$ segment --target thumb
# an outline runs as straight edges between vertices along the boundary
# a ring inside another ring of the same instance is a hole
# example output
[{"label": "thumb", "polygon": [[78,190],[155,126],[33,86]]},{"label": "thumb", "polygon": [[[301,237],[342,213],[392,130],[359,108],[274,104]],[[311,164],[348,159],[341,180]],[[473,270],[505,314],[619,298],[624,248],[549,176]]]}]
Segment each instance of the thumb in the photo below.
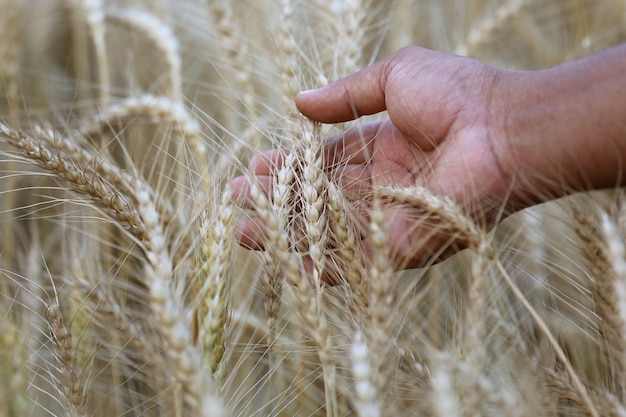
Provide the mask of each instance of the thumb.
[{"label": "thumb", "polygon": [[296,96],[296,105],[302,114],[314,120],[324,123],[337,123],[352,120],[364,115],[374,114],[386,110],[385,91],[388,76],[392,67],[391,60],[387,58],[351,75],[336,81],[324,87],[314,90],[303,91]]}]

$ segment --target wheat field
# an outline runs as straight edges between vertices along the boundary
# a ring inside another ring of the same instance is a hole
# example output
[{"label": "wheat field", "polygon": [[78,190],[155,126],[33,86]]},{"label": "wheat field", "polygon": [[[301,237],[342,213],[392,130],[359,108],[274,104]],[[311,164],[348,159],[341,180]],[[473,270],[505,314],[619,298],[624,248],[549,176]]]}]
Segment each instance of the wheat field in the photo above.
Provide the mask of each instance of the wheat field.
[{"label": "wheat field", "polygon": [[[525,70],[544,68],[589,55],[626,40],[626,2],[617,0],[0,0],[0,331],[0,416],[502,416],[626,416],[626,208],[622,189],[582,193],[515,213],[492,231],[467,216],[454,202],[421,188],[380,190],[365,223],[355,215],[336,180],[326,175],[320,156],[324,138],[362,124],[362,120],[329,127],[312,123],[298,114],[292,99],[299,90],[317,87],[353,72],[409,44],[475,57],[498,67]],[[469,247],[445,261],[424,268],[395,272],[390,262],[383,204],[413,205],[437,220],[438,227]],[[253,210],[242,210],[232,203],[228,183],[246,172],[249,159],[265,150],[283,146],[295,149],[279,172],[271,199],[252,187]],[[263,253],[242,249],[234,239],[237,220],[254,213],[264,219],[270,244]],[[357,224],[366,228],[377,251],[370,257],[359,249]],[[342,278],[336,286],[321,285],[320,272],[331,265]]]}]

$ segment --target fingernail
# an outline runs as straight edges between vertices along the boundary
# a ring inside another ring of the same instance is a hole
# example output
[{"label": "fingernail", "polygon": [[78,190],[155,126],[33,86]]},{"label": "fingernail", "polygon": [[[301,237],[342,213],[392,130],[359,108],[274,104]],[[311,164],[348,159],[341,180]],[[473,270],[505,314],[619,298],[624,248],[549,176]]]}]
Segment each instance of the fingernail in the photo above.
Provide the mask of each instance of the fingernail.
[{"label": "fingernail", "polygon": [[308,89],[310,90],[305,90],[301,91],[296,95],[298,96],[306,96],[311,94],[317,91],[317,89]]}]

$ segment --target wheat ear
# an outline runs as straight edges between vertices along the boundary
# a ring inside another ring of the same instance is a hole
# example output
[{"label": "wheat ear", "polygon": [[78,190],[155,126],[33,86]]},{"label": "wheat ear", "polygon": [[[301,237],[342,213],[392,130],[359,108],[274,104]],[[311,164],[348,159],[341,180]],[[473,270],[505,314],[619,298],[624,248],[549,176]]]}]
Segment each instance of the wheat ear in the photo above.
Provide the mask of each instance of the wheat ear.
[{"label": "wheat ear", "polygon": [[174,272],[172,259],[167,248],[167,239],[163,231],[157,210],[150,198],[150,193],[146,190],[138,187],[135,194],[139,210],[144,221],[147,237],[144,244],[147,262],[145,266],[144,275],[149,292],[151,306],[158,324],[157,327],[161,334],[165,345],[164,352],[170,364],[169,369],[176,382],[180,385],[183,402],[188,412],[194,415],[210,415],[214,412],[209,405],[219,403],[213,379],[203,371],[201,355],[192,343],[191,318],[185,305],[181,291],[174,287]]},{"label": "wheat ear", "polygon": [[[276,258],[266,253],[264,257],[264,272],[261,282],[261,286],[264,297],[264,308],[268,327],[267,338],[268,360],[270,369],[272,369],[277,362],[276,357],[275,346],[277,335],[277,325],[279,318],[279,314],[282,303],[284,280],[285,278],[283,268]],[[273,208],[279,219],[287,219],[292,209],[291,203],[294,191],[296,153],[290,152],[286,157],[282,167],[278,171],[273,189]],[[282,227],[286,227],[286,222],[283,221]],[[272,384],[270,390],[276,389]]]},{"label": "wheat ear", "polygon": [[581,207],[574,207],[572,215],[575,231],[583,245],[583,256],[590,262],[591,286],[591,294],[596,312],[599,317],[598,328],[600,336],[599,345],[608,367],[608,382],[610,390],[620,396],[626,395],[623,376],[626,371],[626,359],[623,354],[626,343],[625,337],[626,333],[624,317],[624,306],[620,305],[624,299],[624,277],[620,277],[623,260],[623,242],[620,246],[620,237],[614,220],[605,212],[595,213],[592,207],[587,206],[584,212]]},{"label": "wheat ear", "polygon": [[602,313],[603,322],[600,327],[604,330],[603,335],[607,342],[601,344],[611,354],[609,363],[612,382],[611,390],[619,399],[626,400],[626,388],[623,377],[626,373],[626,358],[624,354],[626,343],[626,254],[624,243],[624,238],[620,233],[618,225],[607,212],[602,212],[600,216],[605,245],[605,258],[609,266],[606,275],[596,275],[595,279],[598,286],[606,286],[606,288],[598,289],[595,293],[604,297],[598,300],[598,308]]},{"label": "wheat ear", "polygon": [[387,187],[378,187],[374,189],[374,195],[389,203],[406,205],[433,217],[434,219],[439,220],[438,227],[442,232],[447,233],[453,236],[459,241],[474,249],[478,249],[481,244],[483,234],[475,222],[464,213],[461,207],[450,198],[446,196],[436,195],[425,187],[421,186],[412,186],[410,187],[399,187],[395,188]]},{"label": "wheat ear", "polygon": [[233,209],[229,191],[224,191],[214,219],[205,211],[202,221],[201,232],[201,260],[196,268],[198,270],[193,275],[198,277],[200,288],[195,297],[203,304],[198,308],[199,338],[204,354],[204,360],[212,371],[216,373],[224,355],[225,345],[225,333],[227,329],[228,307],[229,274],[232,237],[233,233]]},{"label": "wheat ear", "polygon": [[519,15],[521,10],[527,5],[528,0],[507,0],[506,2],[498,6],[493,13],[485,17],[477,24],[473,24],[469,34],[465,37],[463,42],[455,49],[455,54],[466,56],[473,56],[478,49],[485,43],[492,39],[492,33],[499,29],[507,22],[511,19]]},{"label": "wheat ear", "polygon": [[367,342],[371,351],[370,361],[373,373],[371,379],[375,387],[379,402],[386,415],[393,415],[390,399],[390,391],[386,386],[389,379],[394,377],[392,371],[397,358],[393,357],[397,352],[391,348],[395,345],[395,337],[397,330],[395,322],[396,316],[394,310],[396,276],[392,262],[392,256],[389,245],[389,238],[386,228],[386,219],[381,200],[375,197],[370,211],[369,238],[372,246],[373,254],[369,263],[368,296],[365,318],[363,325],[366,330]]},{"label": "wheat ear", "polygon": [[241,26],[235,15],[231,2],[227,0],[208,0],[211,14],[219,36],[219,44],[227,59],[224,74],[231,89],[238,95],[238,99],[243,105],[243,111],[234,106],[233,111],[236,116],[232,116],[232,120],[227,121],[225,127],[229,130],[234,132],[238,127],[238,122],[241,122],[241,118],[246,118],[245,123],[249,126],[243,133],[243,139],[249,140],[254,148],[258,148],[261,136],[257,134],[258,113],[257,94],[252,75],[254,71],[250,64],[248,51],[249,43],[242,33]]},{"label": "wheat ear", "polygon": [[302,163],[301,189],[306,235],[308,246],[308,253],[313,263],[313,276],[314,284],[317,288],[321,288],[321,278],[325,265],[326,249],[328,241],[326,205],[326,179],[323,170],[324,164],[322,148],[321,127],[317,122],[310,127],[306,126],[302,134],[303,154],[301,159]]},{"label": "wheat ear", "polygon": [[112,186],[90,166],[76,166],[72,160],[64,158],[62,152],[52,151],[35,139],[25,134],[9,128],[5,125],[0,125],[0,139],[6,141],[12,146],[22,151],[22,156],[35,163],[42,168],[53,173],[60,180],[67,182],[75,193],[89,196],[95,205],[139,239],[145,239],[145,230],[141,217],[135,208],[131,198]]},{"label": "wheat ear", "polygon": [[340,274],[338,280],[342,283],[346,282],[350,289],[348,293],[354,297],[347,304],[355,313],[362,312],[368,304],[367,289],[367,280],[363,279],[366,274],[363,264],[364,254],[359,242],[356,224],[357,220],[350,216],[350,207],[338,186],[331,181],[327,181],[327,191],[328,202],[327,206],[330,229],[332,238],[338,243],[337,258],[335,267]]},{"label": "wheat ear", "polygon": [[58,384],[58,391],[64,401],[66,409],[66,415],[74,417],[87,416],[86,407],[86,390],[83,379],[83,370],[76,360],[74,346],[72,346],[72,336],[69,330],[65,325],[59,305],[55,303],[48,305],[46,316],[48,322],[50,338],[53,344],[54,357],[57,363],[54,367],[59,376],[51,378]]},{"label": "wheat ear", "polygon": [[266,249],[275,262],[279,263],[283,268],[285,280],[294,287],[297,301],[301,306],[297,311],[317,347],[317,353],[323,368],[326,405],[326,412],[329,417],[337,417],[336,384],[336,371],[328,325],[322,308],[320,288],[309,276],[301,262],[296,259],[295,254],[291,252],[291,248],[286,220],[279,217],[257,183],[252,181],[250,189],[250,195],[255,205],[256,211],[264,223],[267,240]]},{"label": "wheat ear", "polygon": [[181,71],[182,65],[180,56],[178,39],[167,24],[153,14],[140,9],[133,9],[111,8],[106,10],[106,23],[116,25],[126,28],[129,32],[138,32],[150,42],[163,58],[165,65],[168,70],[169,86],[169,97],[176,101],[182,101],[182,90]]},{"label": "wheat ear", "polygon": [[292,0],[280,0],[279,29],[279,36],[277,40],[279,51],[277,67],[281,69],[282,78],[281,81],[282,92],[281,96],[284,113],[290,116],[286,120],[287,123],[291,122],[297,113],[293,100],[298,92],[300,84],[299,79],[299,60],[297,55],[298,51],[298,44],[295,38],[295,29],[292,17],[293,15],[293,4]]},{"label": "wheat ear", "polygon": [[330,39],[330,44],[335,46],[333,63],[335,68],[332,73],[334,79],[342,77],[358,71],[362,66],[363,51],[366,41],[365,36],[367,28],[367,18],[371,15],[373,11],[371,7],[372,2],[368,0],[346,0],[344,1],[326,1],[326,8],[328,12],[328,21],[333,22],[332,38]]}]

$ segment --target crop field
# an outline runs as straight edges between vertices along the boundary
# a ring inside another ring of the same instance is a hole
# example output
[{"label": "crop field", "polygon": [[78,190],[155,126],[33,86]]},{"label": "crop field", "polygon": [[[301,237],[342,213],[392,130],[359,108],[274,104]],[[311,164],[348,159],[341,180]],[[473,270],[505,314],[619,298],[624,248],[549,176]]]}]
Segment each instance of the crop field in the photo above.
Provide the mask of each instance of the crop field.
[{"label": "crop field", "polygon": [[[356,210],[324,167],[324,139],[385,115],[376,115],[330,126],[306,120],[294,107],[295,94],[349,75],[409,44],[469,56],[512,71],[546,68],[599,52],[626,40],[626,1],[615,0],[0,0],[0,416],[189,416],[439,416],[626,416],[626,207],[622,188],[581,193],[516,212],[490,230],[454,202],[420,187],[377,191],[365,216]],[[417,207],[431,225],[467,247],[448,259],[420,268],[395,271],[384,220],[389,203]],[[252,186],[250,209],[234,204],[228,183],[248,171],[249,160],[265,150],[284,147],[291,150],[269,196]],[[266,225],[266,251],[243,249],[235,239],[237,223],[246,216],[259,216]],[[322,283],[320,277],[330,267],[339,278],[334,286]],[[359,233],[370,236],[373,252],[359,246]]]}]

